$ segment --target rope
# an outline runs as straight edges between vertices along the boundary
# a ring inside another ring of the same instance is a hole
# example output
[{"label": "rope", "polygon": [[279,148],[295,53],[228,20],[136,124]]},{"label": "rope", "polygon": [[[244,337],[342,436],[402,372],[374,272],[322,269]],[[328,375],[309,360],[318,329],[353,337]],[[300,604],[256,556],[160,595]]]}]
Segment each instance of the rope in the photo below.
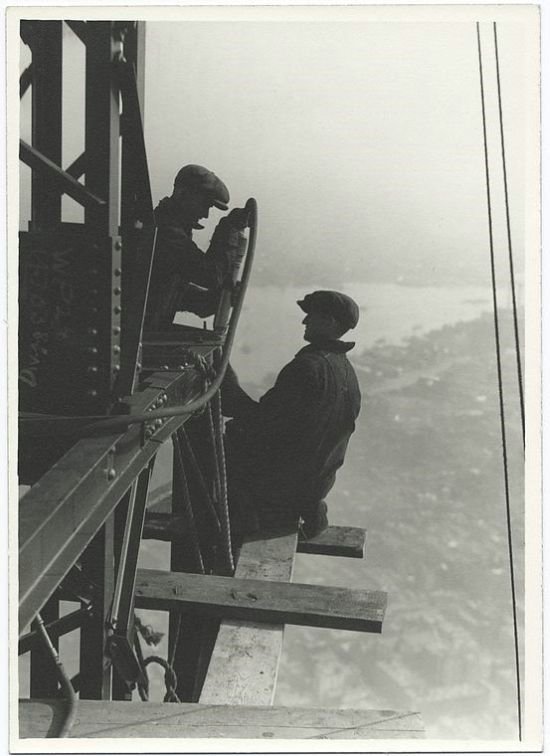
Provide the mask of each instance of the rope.
[{"label": "rope", "polygon": [[77,702],[76,694],[69,678],[66,673],[58,654],[45,628],[43,619],[39,613],[36,616],[36,629],[48,653],[55,665],[56,673],[66,696],[67,708],[64,717],[57,730],[52,733],[48,732],[47,737],[63,738],[68,737],[75,722]]},{"label": "rope", "polygon": [[522,741],[521,688],[519,650],[513,552],[512,540],[510,500],[505,419],[499,326],[494,247],[489,168],[483,68],[480,33],[480,23],[476,22],[479,66],[481,99],[487,199],[491,272],[495,339],[500,416],[506,509],[509,560],[511,584],[515,657],[518,729],[519,740]]},{"label": "rope", "polygon": [[[225,563],[224,568],[232,574],[234,570],[234,565],[232,552],[230,527],[228,507],[226,474],[224,457],[223,444],[221,437],[220,423],[223,422],[217,412],[218,403],[213,400],[208,406],[207,413],[210,434],[210,442],[212,450],[216,493],[216,500],[218,507],[218,514],[220,519],[222,539],[222,551]],[[216,412],[216,421],[214,421],[214,408]],[[221,399],[219,405],[221,408]]]},{"label": "rope", "polygon": [[177,434],[174,433],[172,438],[177,466],[181,482],[182,500],[182,511],[185,518],[186,518],[192,553],[196,568],[200,574],[204,574],[205,572],[197,529],[192,508],[191,502],[183,460]]},{"label": "rope", "polygon": [[165,671],[164,680],[166,691],[163,701],[168,702],[181,703],[181,702],[176,692],[178,682],[177,677],[172,665],[161,657],[155,655],[147,657],[144,661],[144,669],[146,669],[149,664],[155,663],[162,667]]},{"label": "rope", "polygon": [[184,405],[177,405],[134,415],[100,415],[78,416],[43,415],[39,413],[20,413],[20,422],[43,421],[58,421],[67,423],[87,421],[91,424],[75,431],[79,438],[89,435],[104,432],[122,432],[128,429],[131,425],[149,422],[156,419],[162,419],[188,415],[202,409],[212,398],[220,387],[228,364],[236,330],[251,272],[257,235],[257,202],[251,197],[245,205],[249,210],[250,223],[248,247],[243,274],[240,284],[238,297],[234,306],[224,345],[222,361],[217,376],[208,389],[199,397]]},{"label": "rope", "polygon": [[496,22],[493,22],[495,56],[496,62],[496,77],[497,83],[501,152],[504,187],[507,233],[509,266],[512,297],[515,347],[518,382],[520,409],[522,426],[523,444],[525,449],[525,424],[524,403],[523,384],[519,335],[517,308],[515,282],[510,220],[508,188],[507,173],[505,151],[503,117],[499,60]]},{"label": "rope", "polygon": [[138,615],[134,615],[134,625],[136,630],[141,636],[147,645],[152,646],[157,646],[164,636],[164,633],[159,631],[155,631],[151,624],[145,625]]},{"label": "rope", "polygon": [[199,464],[188,435],[183,425],[176,431],[181,446],[185,454],[185,458],[190,460],[191,465],[191,469],[194,474],[197,485],[203,500],[204,508],[217,534],[221,533],[221,527],[219,518],[204,478],[202,470]]},{"label": "rope", "polygon": [[221,520],[223,543],[223,551],[226,561],[226,565],[231,575],[234,573],[235,568],[232,547],[228,497],[227,476],[227,472],[223,439],[223,434],[224,430],[221,400],[221,393],[219,390],[215,397],[212,401],[214,408],[217,454],[217,459],[220,472],[221,494]]}]

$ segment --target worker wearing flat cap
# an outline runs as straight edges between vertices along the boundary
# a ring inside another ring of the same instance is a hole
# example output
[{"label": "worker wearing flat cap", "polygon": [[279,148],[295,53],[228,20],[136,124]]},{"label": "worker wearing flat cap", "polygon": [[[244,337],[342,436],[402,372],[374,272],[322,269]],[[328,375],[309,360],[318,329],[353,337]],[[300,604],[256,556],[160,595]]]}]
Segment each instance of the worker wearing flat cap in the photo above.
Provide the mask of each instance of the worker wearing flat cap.
[{"label": "worker wearing flat cap", "polygon": [[222,386],[223,414],[234,419],[227,424],[226,445],[232,528],[239,534],[247,534],[259,529],[294,526],[301,522],[302,536],[311,537],[328,527],[327,506],[324,499],[334,484],[336,473],[343,463],[346,451],[361,405],[361,396],[355,372],[346,355],[355,343],[342,341],[340,337],[358,324],[359,307],[348,295],[334,291],[315,291],[296,303],[306,314],[303,320],[305,341],[309,342],[279,374],[274,386],[258,401],[254,401],[240,386],[234,371],[229,368]]},{"label": "worker wearing flat cap", "polygon": [[172,195],[161,200],[155,211],[155,219],[157,227],[157,240],[154,262],[149,291],[145,326],[151,330],[169,329],[177,311],[191,311],[202,317],[213,314],[216,309],[222,285],[229,271],[242,231],[248,225],[248,214],[244,209],[236,208],[220,220],[213,234],[209,248],[204,254],[192,239],[193,230],[202,229],[201,220],[209,217],[210,208],[227,211],[230,197],[227,187],[213,172],[202,166],[190,164],[183,167],[176,175]]}]

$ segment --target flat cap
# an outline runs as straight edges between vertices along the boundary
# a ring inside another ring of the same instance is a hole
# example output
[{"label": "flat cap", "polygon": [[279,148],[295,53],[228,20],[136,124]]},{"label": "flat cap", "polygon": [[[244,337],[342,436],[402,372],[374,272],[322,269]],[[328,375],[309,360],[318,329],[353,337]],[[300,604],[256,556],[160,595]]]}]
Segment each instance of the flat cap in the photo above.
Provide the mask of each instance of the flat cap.
[{"label": "flat cap", "polygon": [[319,312],[331,315],[347,330],[354,328],[357,324],[359,319],[359,308],[355,301],[350,297],[342,293],[328,290],[319,290],[307,295],[297,303],[305,313],[315,312]]},{"label": "flat cap", "polygon": [[202,191],[210,195],[214,206],[222,210],[227,210],[230,197],[229,192],[225,184],[211,171],[204,167],[199,165],[190,164],[181,168],[175,178],[174,183],[174,187],[185,185]]}]

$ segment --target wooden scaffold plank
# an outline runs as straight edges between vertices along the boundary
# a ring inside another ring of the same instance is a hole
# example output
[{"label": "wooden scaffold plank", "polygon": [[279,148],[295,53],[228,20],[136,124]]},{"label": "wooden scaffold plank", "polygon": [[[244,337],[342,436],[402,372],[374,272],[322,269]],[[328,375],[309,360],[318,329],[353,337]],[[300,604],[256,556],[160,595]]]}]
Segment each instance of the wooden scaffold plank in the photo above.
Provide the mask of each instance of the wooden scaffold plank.
[{"label": "wooden scaffold plank", "polygon": [[327,586],[299,584],[271,581],[168,572],[157,570],[139,570],[136,585],[136,606],[140,608],[165,610],[179,607],[199,612],[205,615],[260,622],[273,622],[380,633],[388,596],[383,592]]},{"label": "wooden scaffold plank", "polygon": [[[205,704],[272,704],[274,695],[279,661],[282,649],[284,625],[224,620],[221,624],[199,701]],[[264,539],[248,540],[243,544],[238,560],[235,575],[239,579],[253,579],[291,581],[297,538],[296,531]]]},{"label": "wooden scaffold plank", "polygon": [[299,553],[356,558],[364,558],[365,554],[366,536],[366,532],[363,528],[338,526],[330,526],[314,538],[299,540],[297,550]]},{"label": "wooden scaffold plank", "polygon": [[[399,712],[384,710],[311,709],[292,707],[212,705],[186,703],[176,704],[121,702],[81,701],[78,705],[75,724],[71,732],[72,738],[239,738],[276,739],[417,739],[425,737],[420,715],[415,712]],[[38,738],[46,736],[55,717],[62,715],[63,701],[21,701],[19,722],[20,738]]]}]

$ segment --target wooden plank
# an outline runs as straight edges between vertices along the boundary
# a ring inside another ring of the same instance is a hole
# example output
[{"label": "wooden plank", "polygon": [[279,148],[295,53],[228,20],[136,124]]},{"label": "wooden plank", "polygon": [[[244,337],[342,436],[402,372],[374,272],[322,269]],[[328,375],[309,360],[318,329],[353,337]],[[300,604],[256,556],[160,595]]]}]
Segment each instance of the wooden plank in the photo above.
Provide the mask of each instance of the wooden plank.
[{"label": "wooden plank", "polygon": [[226,577],[217,576],[167,572],[159,570],[139,570],[136,584],[136,607],[165,610],[180,607],[209,616],[218,616],[231,619],[273,623],[279,622],[292,624],[380,633],[388,596],[384,592],[345,588]]},{"label": "wooden plank", "polygon": [[[199,700],[202,704],[250,704],[269,705],[273,703],[279,661],[282,649],[284,625],[280,624],[265,624],[224,620],[221,624]],[[235,579],[253,579],[291,581],[297,538],[296,531],[255,540],[249,539],[243,544],[236,566]]]},{"label": "wooden plank", "polygon": [[[343,709],[314,709],[291,707],[206,705],[189,703],[177,704],[122,702],[79,701],[75,724],[71,732],[72,738],[251,738],[270,739],[419,739],[425,736],[421,718],[418,712],[407,712]],[[45,737],[55,716],[62,716],[64,701],[37,701],[22,700],[19,706],[19,738],[36,738]]]},{"label": "wooden plank", "polygon": [[364,529],[355,527],[329,526],[326,530],[313,538],[299,540],[297,551],[300,553],[342,557],[361,558],[365,557],[366,532]]}]

